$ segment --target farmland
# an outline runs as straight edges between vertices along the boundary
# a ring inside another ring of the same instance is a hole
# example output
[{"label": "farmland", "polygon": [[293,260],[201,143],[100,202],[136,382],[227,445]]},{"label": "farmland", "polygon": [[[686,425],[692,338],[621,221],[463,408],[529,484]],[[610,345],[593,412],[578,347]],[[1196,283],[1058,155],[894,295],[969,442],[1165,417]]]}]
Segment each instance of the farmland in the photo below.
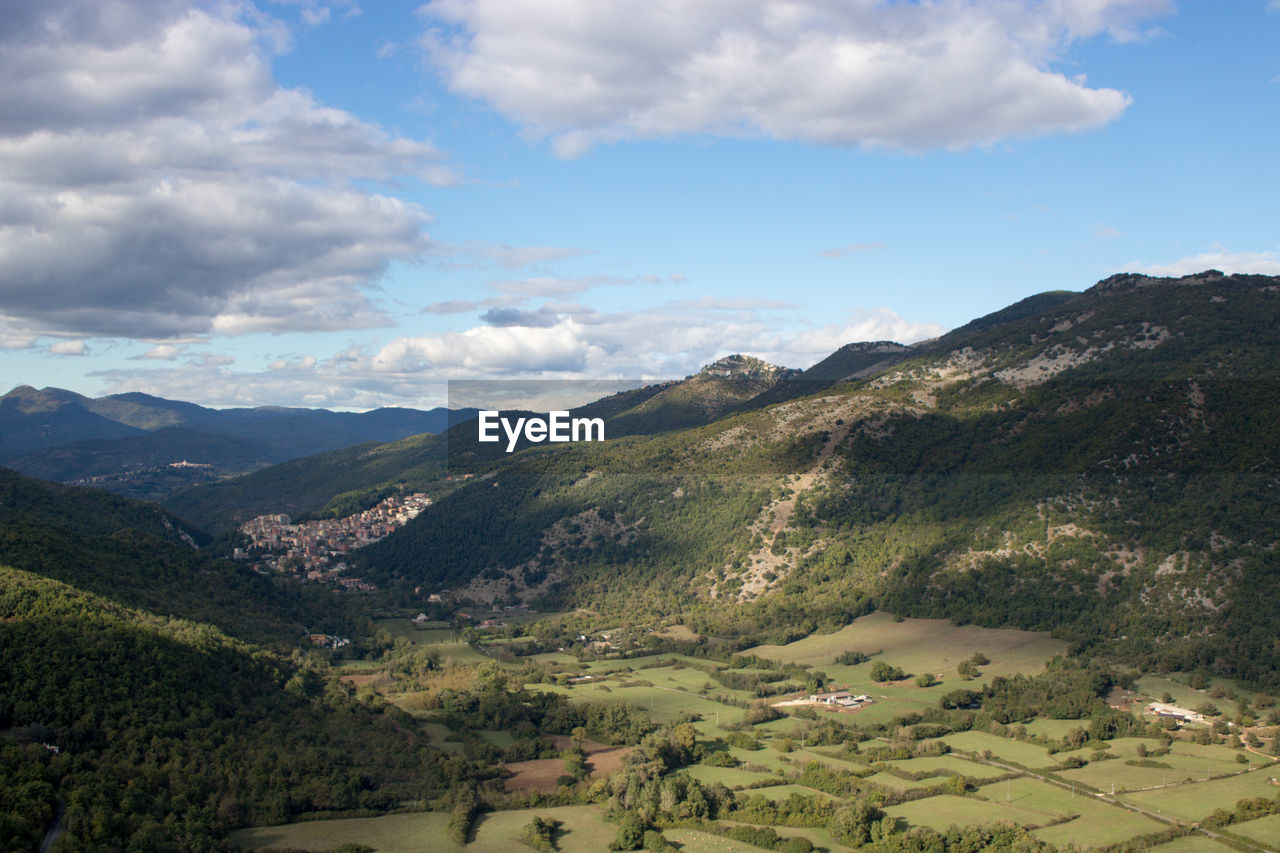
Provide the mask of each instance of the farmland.
[{"label": "farmland", "polygon": [[[679,771],[696,784],[731,791],[739,809],[836,808],[854,796],[881,802],[896,831],[1011,821],[1044,842],[1092,849],[1163,831],[1174,821],[1195,822],[1246,797],[1276,798],[1268,759],[1206,736],[1204,725],[1171,737],[1156,729],[1101,741],[1084,734],[1091,720],[1036,717],[1021,725],[945,730],[929,741],[901,739],[903,722],[937,716],[940,698],[951,689],[978,690],[994,676],[1037,676],[1066,645],[1040,633],[993,630],[875,613],[836,632],[777,646],[757,646],[741,659],[707,658],[671,652],[623,656],[554,651],[494,661],[491,641],[462,642],[457,633],[438,627],[414,628],[403,619],[393,634],[439,653],[444,669],[436,677],[457,691],[469,689],[476,671],[497,666],[510,675],[538,673],[522,684],[531,696],[561,697],[572,707],[626,706],[656,727],[692,726],[695,753]],[[605,849],[618,831],[601,802],[522,809],[530,796],[565,797],[614,772],[628,772],[624,757],[635,748],[600,739],[544,736],[544,751],[529,756],[530,733],[480,726],[467,728],[438,711],[414,705],[415,723],[432,744],[457,757],[493,756],[503,770],[493,789],[511,800],[477,816],[464,847],[442,840],[447,814],[440,811],[243,830],[237,843],[318,850],[355,842],[386,851],[511,850],[535,815],[562,821],[555,837],[560,851]],[[726,836],[737,813],[729,812],[718,828],[665,827],[663,837],[689,851],[741,851],[761,849]],[[854,711],[831,710],[803,703],[776,708],[767,706],[812,691],[813,678],[826,676],[823,688],[870,694],[872,703]],[[780,836],[804,838],[830,852],[847,849],[822,827],[774,827]],[[1280,815],[1234,825],[1235,837],[1265,847]],[[1226,849],[1202,835],[1160,845],[1168,853]],[[869,672],[882,659],[909,676],[893,682],[874,682]],[[978,675],[965,679],[956,671],[962,662],[981,658]],[[850,651],[868,654],[868,660],[849,665],[834,660]],[[565,757],[580,746],[577,784]],[[1180,685],[1185,702],[1203,701],[1203,692]],[[347,680],[369,671],[354,663],[339,670]],[[931,672],[940,684],[920,687],[912,676]],[[762,697],[741,685],[765,685],[773,695]],[[1162,678],[1149,683],[1163,694],[1174,681]],[[390,687],[384,694],[393,701],[412,698]],[[1122,807],[1121,802],[1147,809],[1151,817]],[[1138,686],[1132,696],[1158,699]],[[1114,782],[1118,803],[1108,802]]]}]

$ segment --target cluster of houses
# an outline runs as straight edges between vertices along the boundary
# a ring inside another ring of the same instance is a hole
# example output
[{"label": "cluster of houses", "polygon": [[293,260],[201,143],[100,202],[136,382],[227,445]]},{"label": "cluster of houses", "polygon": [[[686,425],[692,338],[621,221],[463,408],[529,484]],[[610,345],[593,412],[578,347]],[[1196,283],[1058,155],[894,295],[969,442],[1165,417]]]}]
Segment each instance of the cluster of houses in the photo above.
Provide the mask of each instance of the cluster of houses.
[{"label": "cluster of houses", "polygon": [[322,648],[338,649],[350,644],[351,641],[347,638],[319,633],[310,633],[308,638],[312,645]]},{"label": "cluster of houses", "polygon": [[234,558],[253,561],[252,566],[262,573],[291,572],[308,581],[332,584],[337,588],[353,591],[367,591],[374,588],[372,584],[345,574],[348,568],[343,556],[353,550],[380,540],[421,513],[432,502],[423,492],[409,495],[389,497],[370,509],[344,518],[316,520],[293,524],[288,514],[261,515],[241,525],[240,532],[251,540],[247,548],[235,548]]},{"label": "cluster of houses", "polygon": [[823,705],[833,709],[855,710],[870,704],[874,701],[870,696],[863,694],[856,695],[846,691],[810,694],[808,698],[809,703]]}]

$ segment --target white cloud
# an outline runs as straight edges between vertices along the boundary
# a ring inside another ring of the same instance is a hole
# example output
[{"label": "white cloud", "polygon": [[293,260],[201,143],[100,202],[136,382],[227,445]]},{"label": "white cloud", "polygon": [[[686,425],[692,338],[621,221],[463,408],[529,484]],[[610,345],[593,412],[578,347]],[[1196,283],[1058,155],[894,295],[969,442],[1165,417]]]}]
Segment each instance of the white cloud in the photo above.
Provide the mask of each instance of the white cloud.
[{"label": "white cloud", "polygon": [[84,356],[87,352],[87,347],[84,341],[78,339],[76,340],[66,340],[53,343],[49,348],[49,352],[56,355],[71,356]]},{"label": "white cloud", "polygon": [[182,353],[183,347],[170,344],[158,344],[143,354],[140,358],[150,360],[159,360],[172,361],[177,359]]},{"label": "white cloud", "polygon": [[935,324],[911,322],[884,308],[852,311],[842,320],[820,328],[790,326],[777,312],[791,309],[786,303],[745,298],[736,300],[680,300],[642,311],[604,312],[567,302],[546,303],[538,310],[505,315],[515,325],[480,325],[458,333],[399,337],[376,349],[349,348],[326,358],[286,356],[274,360],[259,371],[232,371],[213,354],[184,366],[141,370],[109,370],[91,374],[111,381],[113,391],[136,390],[167,397],[188,398],[198,388],[206,405],[298,405],[364,409],[385,405],[430,407],[443,404],[446,381],[462,379],[551,379],[642,378],[656,380],[683,377],[728,353],[743,352],[791,367],[807,367],[848,342],[887,339],[909,342],[938,335],[944,330]]},{"label": "white cloud", "polygon": [[1147,264],[1136,262],[1117,268],[1112,272],[1138,272],[1153,276],[1165,276],[1178,277],[1201,272],[1208,269],[1216,269],[1229,274],[1240,273],[1245,274],[1280,275],[1280,255],[1275,252],[1233,252],[1219,246],[1212,251],[1186,256],[1167,264]]},{"label": "white cloud", "polygon": [[484,100],[537,135],[549,135],[559,156],[576,157],[600,143],[691,134],[755,136],[833,145],[905,149],[966,148],[1005,139],[1085,130],[1115,120],[1130,103],[1126,93],[1094,87],[1051,69],[1072,42],[1105,32],[1121,42],[1138,36],[1137,22],[1171,11],[1169,0],[1008,0],[998,3],[963,2],[889,3],[877,0],[715,0],[691,4],[675,0],[602,3],[597,0],[433,0],[420,10],[426,23],[423,48],[455,91]]},{"label": "white cloud", "polygon": [[307,91],[280,88],[270,73],[270,51],[281,39],[278,25],[238,3],[195,7],[167,0],[26,0],[5,5],[6,25],[0,37],[0,193],[0,311],[34,331],[162,339],[194,333],[336,329],[385,325],[389,319],[367,294],[393,260],[417,257],[428,248],[425,214],[410,204],[346,184],[350,180],[392,181],[406,176],[444,184],[455,179],[432,144],[400,137],[316,101]]}]

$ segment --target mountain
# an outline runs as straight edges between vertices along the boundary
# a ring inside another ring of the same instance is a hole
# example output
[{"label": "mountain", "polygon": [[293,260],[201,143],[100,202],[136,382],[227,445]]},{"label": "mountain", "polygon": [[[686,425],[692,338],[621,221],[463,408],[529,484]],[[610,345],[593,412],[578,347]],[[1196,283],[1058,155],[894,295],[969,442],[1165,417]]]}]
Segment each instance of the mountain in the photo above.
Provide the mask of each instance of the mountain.
[{"label": "mountain", "polygon": [[0,398],[0,458],[82,439],[112,439],[139,434],[143,430],[96,414],[84,406],[85,398],[72,392],[49,388],[39,391],[28,386],[19,386]]},{"label": "mountain", "polygon": [[427,411],[389,407],[363,413],[272,407],[217,410],[139,393],[126,393],[94,399],[60,389],[19,386],[0,399],[0,464],[34,476],[97,486],[131,497],[158,499],[176,489],[256,469],[295,458],[366,443],[394,441],[415,434],[440,432],[450,425],[474,416],[474,411],[451,412],[443,407]]},{"label": "mountain", "polygon": [[128,607],[215,625],[227,633],[260,642],[289,645],[309,626],[325,624],[340,628],[346,616],[327,601],[314,602],[298,590],[278,587],[269,579],[228,561],[215,559],[205,553],[209,540],[206,533],[152,504],[123,498],[97,489],[80,488],[42,481],[0,468],[0,564],[57,580]]},{"label": "mountain", "polygon": [[[649,620],[681,612],[694,630],[740,643],[780,639],[839,624],[875,605],[902,614],[1046,630],[1158,669],[1205,670],[1275,685],[1280,659],[1273,628],[1280,620],[1280,470],[1280,278],[1207,272],[1178,279],[1116,275],[1079,294],[1044,293],[908,351],[846,353],[853,379],[779,404],[743,408],[705,425],[595,443],[532,447],[506,458],[476,459],[475,472],[409,525],[356,555],[362,572],[384,587],[487,601],[535,600]],[[891,364],[856,366],[881,355]]]},{"label": "mountain", "polygon": [[[270,513],[343,515],[366,508],[401,488],[437,493],[452,490],[465,474],[476,474],[509,458],[504,443],[477,444],[474,408],[455,412],[450,429],[435,436],[419,435],[381,446],[354,447],[294,460],[239,477],[177,491],[164,500],[166,507],[208,529],[221,533],[258,514]],[[654,384],[608,396],[573,410],[573,417],[603,418],[606,436],[647,435],[704,425],[741,408],[764,391],[799,373],[748,356],[730,355],[681,380]],[[529,416],[532,412],[504,411],[504,417]],[[520,449],[530,445],[521,440]]]}]

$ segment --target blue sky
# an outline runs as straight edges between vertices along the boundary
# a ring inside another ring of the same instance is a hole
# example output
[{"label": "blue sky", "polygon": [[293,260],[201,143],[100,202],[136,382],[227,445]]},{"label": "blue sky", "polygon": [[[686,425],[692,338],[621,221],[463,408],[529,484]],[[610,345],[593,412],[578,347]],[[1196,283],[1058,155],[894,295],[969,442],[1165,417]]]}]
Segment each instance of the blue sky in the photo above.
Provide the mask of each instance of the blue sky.
[{"label": "blue sky", "polygon": [[275,404],[351,409],[441,404],[447,379],[679,378],[732,351],[802,368],[852,340],[922,340],[1041,290],[1081,290],[1117,270],[1176,276],[1209,268],[1280,275],[1275,141],[1280,135],[1280,3],[1272,1],[1060,0],[881,2],[874,0],[436,0],[430,3],[47,0],[6,4],[0,28],[0,226],[0,359],[7,385],[60,386],[91,395],[135,390],[217,406]]}]

